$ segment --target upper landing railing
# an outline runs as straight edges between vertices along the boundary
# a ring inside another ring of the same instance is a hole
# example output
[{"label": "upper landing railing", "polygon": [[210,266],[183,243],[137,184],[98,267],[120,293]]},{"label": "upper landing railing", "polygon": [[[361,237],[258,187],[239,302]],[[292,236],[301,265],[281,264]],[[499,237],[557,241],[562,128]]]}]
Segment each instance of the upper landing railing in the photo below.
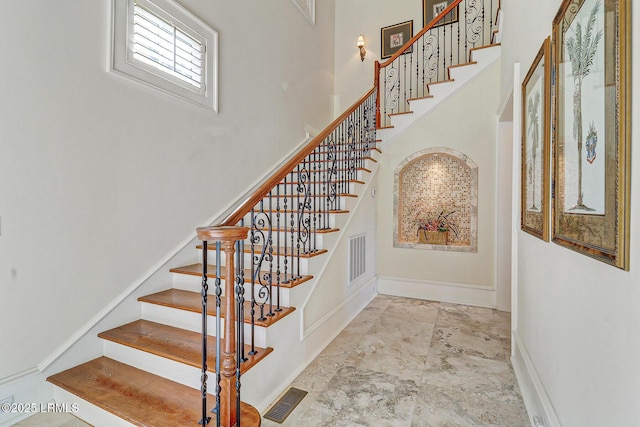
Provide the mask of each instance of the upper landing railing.
[{"label": "upper landing railing", "polygon": [[425,98],[429,96],[429,85],[449,80],[449,67],[470,62],[470,53],[472,49],[492,44],[494,36],[498,29],[497,17],[500,6],[500,0],[455,0],[383,64],[376,61],[375,85],[378,89],[378,126],[382,128],[390,125],[389,116],[409,112],[409,100]]}]

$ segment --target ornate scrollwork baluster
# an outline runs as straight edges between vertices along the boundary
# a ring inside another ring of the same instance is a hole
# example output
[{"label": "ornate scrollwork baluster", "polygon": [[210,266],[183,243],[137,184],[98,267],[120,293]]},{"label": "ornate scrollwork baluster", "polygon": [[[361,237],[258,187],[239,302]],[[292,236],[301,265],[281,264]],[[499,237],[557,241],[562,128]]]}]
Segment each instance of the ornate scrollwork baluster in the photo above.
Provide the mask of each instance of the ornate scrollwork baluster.
[{"label": "ornate scrollwork baluster", "polygon": [[271,222],[271,217],[264,212],[264,199],[259,204],[259,210],[252,215],[252,221],[251,240],[254,247],[260,244],[262,245],[261,250],[252,254],[252,279],[253,287],[258,287],[257,294],[254,294],[254,300],[260,311],[260,316],[258,320],[262,321],[266,319],[265,314],[265,305],[270,299],[270,291],[271,275],[268,271],[264,272],[262,269],[265,264],[270,262],[271,255],[268,252],[270,245],[272,229]]},{"label": "ornate scrollwork baluster", "polygon": [[297,278],[301,277],[300,270],[300,258],[302,253],[308,248],[310,236],[311,210],[311,189],[309,165],[309,156],[298,167],[298,225],[297,260]]}]

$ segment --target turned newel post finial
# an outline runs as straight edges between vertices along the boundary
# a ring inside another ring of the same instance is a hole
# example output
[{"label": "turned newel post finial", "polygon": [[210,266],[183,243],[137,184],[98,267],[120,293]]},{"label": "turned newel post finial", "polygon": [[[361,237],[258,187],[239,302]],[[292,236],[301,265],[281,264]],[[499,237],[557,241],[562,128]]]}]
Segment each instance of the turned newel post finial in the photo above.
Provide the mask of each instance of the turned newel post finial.
[{"label": "turned newel post finial", "polygon": [[[221,226],[207,226],[196,228],[198,239],[204,242],[219,241],[225,253],[225,265],[224,270],[225,288],[224,292],[226,296],[225,300],[224,347],[221,354],[216,355],[220,360],[221,373],[220,386],[220,418],[222,426],[232,426],[236,425],[238,415],[236,402],[237,394],[235,381],[237,360],[236,355],[236,311],[235,307],[234,290],[236,273],[234,263],[235,245],[237,241],[247,239],[249,227]],[[202,265],[205,272],[207,267]]]}]

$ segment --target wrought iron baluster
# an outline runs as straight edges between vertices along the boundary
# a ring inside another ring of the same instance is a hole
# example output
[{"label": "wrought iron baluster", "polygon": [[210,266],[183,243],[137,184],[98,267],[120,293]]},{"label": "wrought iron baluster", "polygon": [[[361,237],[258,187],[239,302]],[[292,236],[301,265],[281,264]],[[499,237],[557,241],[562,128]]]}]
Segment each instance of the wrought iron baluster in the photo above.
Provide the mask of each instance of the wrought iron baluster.
[{"label": "wrought iron baluster", "polygon": [[204,239],[202,246],[202,266],[203,264],[202,273],[201,298],[202,310],[202,338],[201,383],[202,415],[202,417],[198,424],[207,425],[210,420],[207,409],[207,383],[208,377],[207,372],[208,368],[207,363],[207,342],[208,338],[207,325],[207,295],[208,291],[207,274],[207,262],[208,248],[207,241]]},{"label": "wrought iron baluster", "polygon": [[286,222],[287,216],[287,204],[288,200],[287,193],[287,176],[285,176],[283,183],[284,197],[283,202],[284,216],[284,220],[282,226],[284,231],[283,235],[284,251],[284,258],[283,263],[284,269],[284,273],[282,282],[287,283],[289,279],[287,275],[288,271],[288,245],[288,231]]},{"label": "wrought iron baluster", "polygon": [[417,68],[421,68],[421,75],[422,79],[420,84],[421,96],[426,96],[426,83],[425,74],[426,66],[423,64],[426,64],[426,56],[427,58],[426,49],[426,45],[425,40],[427,32],[419,39],[422,45],[421,53],[422,51],[422,57],[420,63],[422,66]]},{"label": "wrought iron baluster", "polygon": [[[280,216],[281,206],[280,208],[281,197],[280,192],[281,184],[279,183],[276,188],[276,225],[275,229],[277,230],[276,237],[276,251],[277,255],[276,266],[276,281],[277,285],[276,294],[276,307],[275,311],[279,312],[283,310],[280,308],[281,276],[281,252],[280,241],[281,233]],[[286,180],[285,182],[285,189],[286,187]]]},{"label": "wrought iron baluster", "polygon": [[480,21],[482,22],[482,42],[484,43],[485,39],[486,40],[485,36],[484,21],[484,0],[482,3],[482,9]]},{"label": "wrought iron baluster", "polygon": [[407,68],[407,61],[404,55],[400,57],[403,64],[402,79],[398,83],[402,86],[403,96],[402,101],[399,105],[398,112],[406,112],[407,96],[407,86],[406,82]]},{"label": "wrought iron baluster", "polygon": [[327,195],[325,201],[325,210],[327,213],[327,219],[324,225],[325,229],[329,228],[329,211],[334,209],[333,206],[333,202],[335,199],[335,183],[334,178],[336,170],[335,143],[336,133],[335,129],[325,140],[326,147],[325,145],[327,163],[325,176],[323,180],[323,184],[325,187],[325,192]]},{"label": "wrought iron baluster", "polygon": [[[237,427],[241,427],[241,364],[247,360],[244,354],[244,241],[239,239],[236,243],[236,271],[235,284],[237,309],[236,312],[236,378],[235,384],[236,390],[236,403]],[[233,321],[233,319],[228,319],[228,321]],[[226,279],[231,281],[231,278]]]},{"label": "wrought iron baluster", "polygon": [[312,180],[310,184],[313,191],[311,200],[313,208],[313,217],[312,236],[313,234],[312,244],[309,251],[309,254],[316,252],[317,248],[317,241],[318,219],[318,205],[320,202],[322,195],[319,191],[318,185],[319,177],[318,175],[319,161],[318,149],[316,148],[313,152],[314,161],[313,162],[313,176]]},{"label": "wrought iron baluster", "polygon": [[[296,265],[297,269],[297,278],[301,277],[300,262],[301,254],[308,248],[310,236],[311,208],[310,201],[310,158],[308,155],[298,167],[298,195],[299,199],[298,207],[298,239]],[[302,194],[302,201],[299,200]]]},{"label": "wrought iron baluster", "polygon": [[[220,427],[221,420],[220,415],[220,407],[221,403],[220,399],[221,383],[221,346],[222,326],[221,313],[222,297],[221,274],[221,242],[216,240],[215,247],[215,253],[216,265],[215,269],[216,273],[215,282],[216,312],[216,366],[216,405],[212,410],[216,415],[216,427]],[[205,261],[202,265],[206,265]]]},{"label": "wrought iron baluster", "polygon": [[[291,281],[295,280],[295,270],[294,272],[295,264],[294,260],[295,254],[295,242],[296,238],[295,229],[295,214],[296,210],[295,205],[296,197],[294,188],[295,174],[296,173],[292,172],[291,177],[291,203],[290,226],[290,234],[291,262],[291,272],[290,279]],[[299,193],[297,196],[297,201],[299,204]]]},{"label": "wrought iron baluster", "polygon": [[382,110],[381,119],[385,127],[387,124],[386,112],[387,108],[387,87],[386,74],[387,72],[386,67],[380,69],[380,81],[382,82],[384,91],[383,89],[382,93],[386,94],[383,98],[383,102],[381,103],[382,107],[381,106]]},{"label": "wrought iron baluster", "polygon": [[[266,216],[268,219],[268,224],[269,228],[268,239],[265,243],[268,247],[267,251],[268,255],[267,259],[269,263],[268,282],[269,292],[269,296],[268,300],[269,304],[268,316],[274,316],[273,307],[273,251],[274,253],[273,244],[273,235],[274,231],[272,217],[273,205],[272,203],[273,199],[273,195],[271,191],[268,196],[268,208]],[[279,234],[279,229],[275,231]]]},{"label": "wrought iron baluster", "polygon": [[[245,290],[244,287],[245,280],[244,278],[245,274],[244,269],[244,240],[238,240],[236,243],[236,256],[237,280],[240,280],[241,288],[237,288],[238,294],[238,306],[236,311],[238,326],[237,333],[238,349],[237,353],[238,367],[240,363],[244,362],[248,359],[245,354],[244,346],[245,342],[244,319],[245,310],[244,305],[245,300],[244,295]],[[244,219],[242,219],[239,224],[244,227]]]},{"label": "wrought iron baluster", "polygon": [[[457,29],[457,39],[456,52],[457,56],[456,58],[457,64],[461,64],[460,57],[460,16],[458,16]],[[458,5],[457,9],[459,14],[460,7]]]},{"label": "wrought iron baluster", "polygon": [[270,261],[269,244],[271,240],[272,227],[271,218],[264,210],[264,198],[258,204],[259,210],[252,215],[252,244],[262,243],[262,248],[259,253],[254,253],[252,259],[252,278],[253,288],[258,287],[258,293],[255,299],[260,311],[260,316],[258,320],[262,321],[266,319],[264,311],[266,303],[270,300],[271,296],[270,291],[271,274],[267,272],[263,274],[263,269],[264,263]]},{"label": "wrought iron baluster", "polygon": [[251,287],[250,293],[251,299],[250,304],[251,312],[250,310],[251,318],[251,332],[250,336],[251,342],[251,348],[248,354],[253,355],[257,354],[255,346],[255,318],[256,312],[255,308],[257,303],[255,293],[256,279],[255,281],[256,273],[256,250],[257,236],[256,234],[257,226],[255,221],[256,215],[255,209],[251,209],[251,216],[250,240],[251,246],[250,252],[251,266],[251,279],[250,283]]},{"label": "wrought iron baluster", "polygon": [[446,25],[442,25],[441,27],[443,30],[443,36],[442,38],[444,46],[442,58],[442,73],[443,79],[447,79],[446,59],[447,55],[446,56],[447,51],[446,47],[447,27]]}]

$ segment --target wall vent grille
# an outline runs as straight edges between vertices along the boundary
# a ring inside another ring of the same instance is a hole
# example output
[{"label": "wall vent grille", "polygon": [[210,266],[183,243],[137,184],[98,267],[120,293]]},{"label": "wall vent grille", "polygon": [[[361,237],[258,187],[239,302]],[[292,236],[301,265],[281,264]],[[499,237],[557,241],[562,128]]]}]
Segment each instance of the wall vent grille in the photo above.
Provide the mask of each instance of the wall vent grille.
[{"label": "wall vent grille", "polygon": [[366,234],[362,234],[355,236],[349,238],[349,246],[348,250],[349,264],[349,285],[353,284],[358,279],[364,275],[366,271]]}]

